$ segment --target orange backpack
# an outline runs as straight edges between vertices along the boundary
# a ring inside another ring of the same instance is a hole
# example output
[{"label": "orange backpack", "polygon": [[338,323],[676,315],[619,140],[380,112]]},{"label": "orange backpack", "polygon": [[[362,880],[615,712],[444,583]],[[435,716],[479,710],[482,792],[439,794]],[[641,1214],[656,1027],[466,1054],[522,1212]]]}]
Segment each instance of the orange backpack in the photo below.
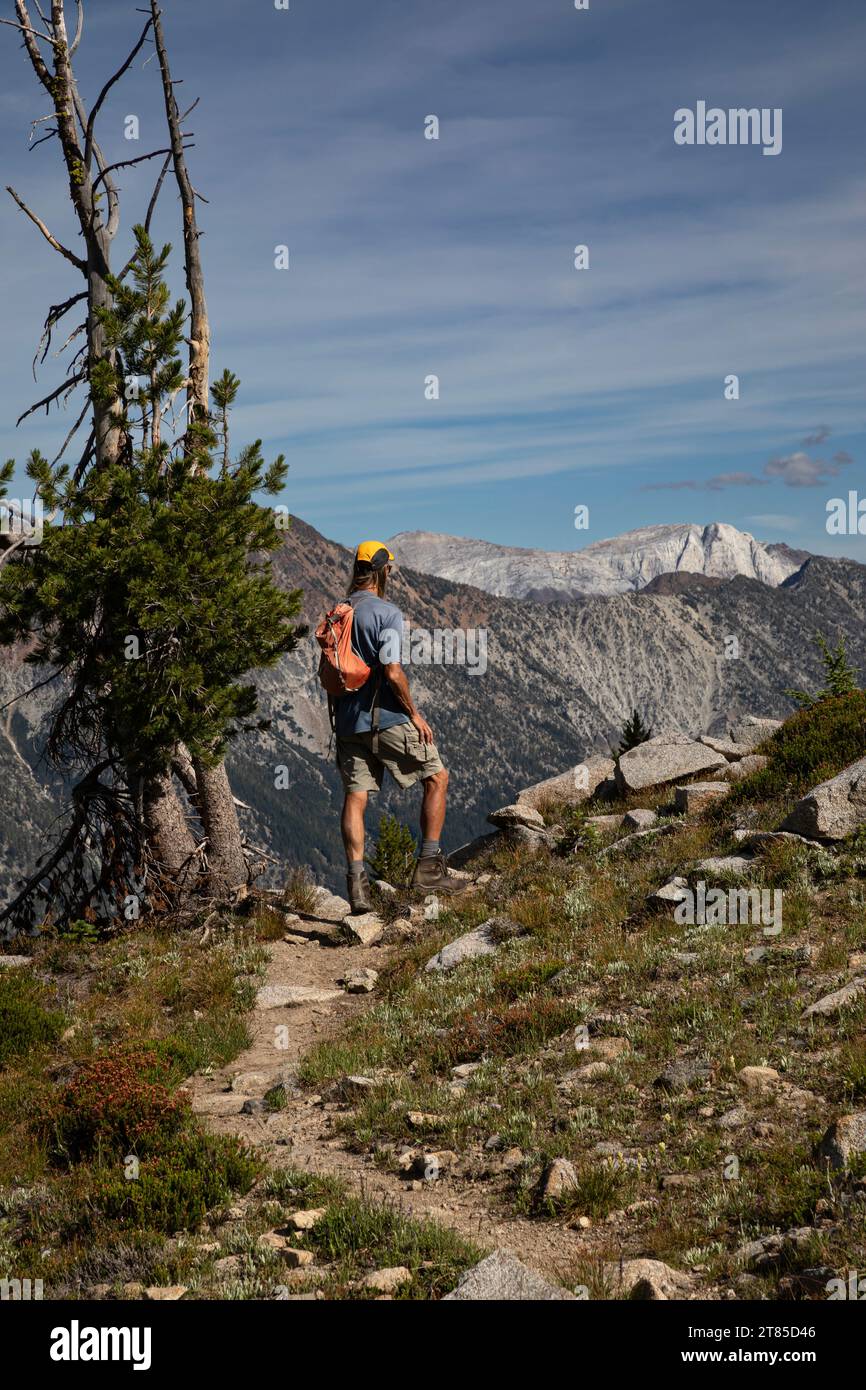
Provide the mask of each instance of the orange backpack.
[{"label": "orange backpack", "polygon": [[349,602],[340,602],[327,614],[317,628],[315,635],[321,649],[318,673],[320,684],[329,695],[336,698],[362,687],[371,676],[371,669],[355,652],[352,647],[353,607]]}]

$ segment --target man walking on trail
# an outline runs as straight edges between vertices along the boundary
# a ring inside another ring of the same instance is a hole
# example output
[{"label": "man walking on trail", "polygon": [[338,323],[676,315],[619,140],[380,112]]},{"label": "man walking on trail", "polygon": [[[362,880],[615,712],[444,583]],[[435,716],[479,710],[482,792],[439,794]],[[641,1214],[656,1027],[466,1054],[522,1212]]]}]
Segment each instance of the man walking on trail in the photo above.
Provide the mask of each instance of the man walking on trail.
[{"label": "man walking on trail", "polygon": [[352,609],[352,649],[371,668],[371,675],[359,689],[340,696],[335,703],[336,756],[345,790],[341,827],[348,865],[347,890],[353,913],[371,911],[368,880],[364,865],[365,828],[364,817],[369,792],[380,791],[386,767],[400,788],[422,782],[421,849],[412,874],[412,887],[425,892],[447,893],[457,891],[459,883],[449,875],[440,839],[445,817],[448,774],[436,749],[430,726],[413,703],[406,674],[399,661],[404,623],[399,609],[384,598],[394,556],[381,542],[367,541],[357,547],[348,599]]}]

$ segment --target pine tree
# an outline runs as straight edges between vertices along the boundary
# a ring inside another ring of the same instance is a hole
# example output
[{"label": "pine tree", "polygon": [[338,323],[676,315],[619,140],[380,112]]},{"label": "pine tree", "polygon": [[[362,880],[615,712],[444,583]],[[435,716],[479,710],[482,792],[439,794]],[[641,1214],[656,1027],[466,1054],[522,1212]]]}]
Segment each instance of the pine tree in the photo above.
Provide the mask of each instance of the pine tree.
[{"label": "pine tree", "polygon": [[652,730],[646,728],[638,711],[635,709],[622,728],[620,741],[616,757],[645,742],[652,737]]},{"label": "pine tree", "polygon": [[228,409],[237,392],[236,377],[222,399],[222,451],[209,424],[199,420],[173,440],[165,436],[174,398],[184,381],[180,357],[186,306],[171,303],[164,275],[170,247],[157,252],[144,228],[138,227],[130,282],[109,279],[114,304],[98,311],[106,348],[90,388],[105,399],[123,398],[119,457],[78,477],[63,463],[51,464],[36,450],[26,465],[47,510],[62,519],[46,527],[41,546],[21,550],[0,573],[0,642],[35,641],[27,661],[56,672],[64,687],[51,721],[46,750],[54,764],[76,779],[69,831],[8,912],[33,910],[35,900],[56,898],[61,913],[81,917],[96,910],[116,916],[144,878],[150,903],[175,899],[178,875],[193,880],[198,870],[195,841],[169,794],[173,761],[180,746],[205,768],[214,766],[256,712],[256,688],[244,677],[293,649],[303,630],[293,624],[301,596],[279,591],[262,559],[282,542],[271,508],[256,504],[254,493],[276,494],[288,472],[282,456],[266,467],[259,442],[245,447],[233,463],[227,455]]},{"label": "pine tree", "polygon": [[380,820],[378,838],[373,856],[367,860],[372,878],[383,880],[397,887],[408,886],[411,876],[416,846],[416,842],[409,828],[390,815],[383,815]]},{"label": "pine tree", "polygon": [[819,633],[814,640],[821,654],[825,675],[825,686],[814,694],[801,689],[791,689],[787,692],[801,708],[806,708],[830,698],[856,693],[859,689],[856,672],[849,663],[844,639],[840,639],[835,648],[831,648],[823,635]]}]

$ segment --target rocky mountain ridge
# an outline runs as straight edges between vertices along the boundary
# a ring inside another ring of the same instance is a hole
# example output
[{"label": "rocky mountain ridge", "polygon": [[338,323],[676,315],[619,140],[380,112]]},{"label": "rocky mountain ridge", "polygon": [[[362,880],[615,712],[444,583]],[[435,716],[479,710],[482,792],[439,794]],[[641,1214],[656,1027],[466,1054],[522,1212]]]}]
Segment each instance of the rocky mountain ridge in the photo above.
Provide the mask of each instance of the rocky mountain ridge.
[{"label": "rocky mountain ridge", "polygon": [[751,535],[725,523],[716,522],[703,526],[688,524],[647,526],[610,539],[595,542],[579,550],[558,552],[495,545],[490,542],[420,531],[398,533],[387,542],[399,561],[420,571],[487,590],[495,595],[547,601],[639,591],[660,575],[690,573],[726,580],[740,575],[776,587],[798,569],[808,555],[782,546],[765,546]]},{"label": "rocky mountain ridge", "polygon": [[[508,803],[518,789],[598,750],[605,751],[635,707],[655,732],[721,730],[754,708],[781,718],[793,708],[786,689],[820,684],[822,665],[810,639],[821,630],[830,642],[845,639],[852,664],[866,672],[866,566],[815,556],[776,588],[743,576],[713,584],[679,573],[676,593],[640,592],[588,598],[554,606],[507,598],[400,567],[393,578],[392,595],[415,630],[485,628],[488,646],[486,673],[479,676],[456,664],[412,665],[409,674],[417,702],[431,722],[452,775],[446,844],[451,848],[479,834],[489,807]],[[318,650],[311,635],[276,667],[258,676],[262,715],[272,721],[269,730],[239,736],[229,754],[230,769],[248,840],[286,864],[309,864],[318,879],[338,887],[343,873],[338,829],[339,779],[329,747],[330,733],[326,702],[316,680]],[[0,767],[6,792],[0,824],[0,891],[5,892],[38,851],[63,802],[63,788],[40,760],[40,723],[53,698],[50,687],[8,705],[38,680],[39,672],[22,665],[20,652],[0,655],[0,705],[6,706],[0,731]],[[296,518],[273,562],[279,583],[304,590],[304,617],[311,626],[345,592],[351,554]],[[415,824],[417,796],[389,788],[369,814],[368,829],[374,835],[381,810]]]}]

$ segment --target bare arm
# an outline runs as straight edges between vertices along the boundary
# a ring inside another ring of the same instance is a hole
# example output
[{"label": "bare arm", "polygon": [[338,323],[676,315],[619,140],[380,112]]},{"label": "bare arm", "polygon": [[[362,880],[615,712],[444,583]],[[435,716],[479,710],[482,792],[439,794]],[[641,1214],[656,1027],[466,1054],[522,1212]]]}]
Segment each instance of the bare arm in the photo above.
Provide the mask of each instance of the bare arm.
[{"label": "bare arm", "polygon": [[433,743],[433,731],[421,714],[416,710],[410,691],[407,677],[403,668],[399,661],[383,665],[383,673],[398,701],[409,717],[413,725],[418,731],[424,743]]}]

